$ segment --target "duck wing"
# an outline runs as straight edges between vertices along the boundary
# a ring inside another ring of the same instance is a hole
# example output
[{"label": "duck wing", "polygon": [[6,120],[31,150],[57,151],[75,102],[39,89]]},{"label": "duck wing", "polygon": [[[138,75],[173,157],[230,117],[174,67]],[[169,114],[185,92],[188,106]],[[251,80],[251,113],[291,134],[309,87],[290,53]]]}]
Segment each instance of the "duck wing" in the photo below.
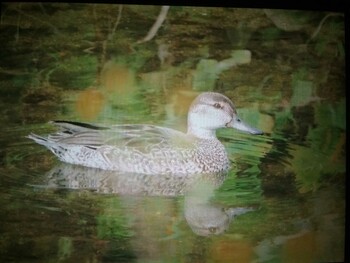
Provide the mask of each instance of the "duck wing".
[{"label": "duck wing", "polygon": [[181,142],[185,142],[187,141],[185,133],[168,128],[152,125],[136,124],[116,125],[109,127],[91,125],[86,123],[62,121],[53,121],[52,123],[61,129],[56,133],[49,135],[48,139],[55,142],[64,144],[85,146],[91,148],[98,148],[103,146],[122,147],[129,147],[136,148],[141,151],[147,151],[147,148],[157,146],[162,148],[173,147]]}]

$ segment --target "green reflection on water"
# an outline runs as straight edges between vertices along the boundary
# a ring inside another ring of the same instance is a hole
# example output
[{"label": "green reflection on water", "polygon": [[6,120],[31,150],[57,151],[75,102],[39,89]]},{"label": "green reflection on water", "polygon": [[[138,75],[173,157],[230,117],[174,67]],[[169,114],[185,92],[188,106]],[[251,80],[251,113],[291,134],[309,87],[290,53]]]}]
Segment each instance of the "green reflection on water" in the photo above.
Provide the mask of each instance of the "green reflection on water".
[{"label": "green reflection on water", "polygon": [[61,237],[58,241],[58,260],[60,261],[68,259],[71,255],[73,251],[73,246],[72,239],[69,237]]},{"label": "green reflection on water", "polygon": [[293,159],[291,163],[292,168],[296,175],[298,183],[301,185],[301,191],[316,190],[322,183],[322,177],[336,178],[340,174],[345,173],[345,134],[343,130],[345,123],[341,116],[345,117],[345,106],[344,99],[335,107],[327,103],[315,105],[315,120],[318,124],[315,128],[311,127],[310,128],[307,135],[307,141],[310,147],[298,146],[293,150]]},{"label": "green reflection on water", "polygon": [[97,221],[98,229],[97,228],[98,237],[104,239],[114,239],[119,240],[123,242],[129,238],[130,236],[125,218],[120,215],[120,211],[121,207],[120,208],[119,200],[115,198],[110,198],[104,202],[105,209],[106,211],[102,214],[97,217]]}]

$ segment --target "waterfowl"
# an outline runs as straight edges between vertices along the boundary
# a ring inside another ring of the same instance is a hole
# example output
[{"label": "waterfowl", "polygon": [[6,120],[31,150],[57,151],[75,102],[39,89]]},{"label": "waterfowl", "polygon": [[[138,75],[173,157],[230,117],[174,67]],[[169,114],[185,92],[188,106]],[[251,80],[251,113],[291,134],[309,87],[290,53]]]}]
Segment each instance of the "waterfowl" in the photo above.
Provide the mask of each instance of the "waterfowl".
[{"label": "waterfowl", "polygon": [[137,124],[114,125],[109,127],[93,125],[85,123],[66,121],[52,121],[51,123],[59,127],[59,131],[44,137],[34,134],[27,135],[29,138],[51,150],[61,161],[84,166],[124,172],[147,174],[176,174],[181,175],[224,172],[229,169],[229,160],[225,148],[216,136],[216,130],[220,128],[233,128],[256,135],[263,132],[244,123],[238,116],[234,105],[230,99],[220,93],[210,92],[204,92],[197,96],[189,108],[187,124],[187,133],[168,128],[153,125]]}]

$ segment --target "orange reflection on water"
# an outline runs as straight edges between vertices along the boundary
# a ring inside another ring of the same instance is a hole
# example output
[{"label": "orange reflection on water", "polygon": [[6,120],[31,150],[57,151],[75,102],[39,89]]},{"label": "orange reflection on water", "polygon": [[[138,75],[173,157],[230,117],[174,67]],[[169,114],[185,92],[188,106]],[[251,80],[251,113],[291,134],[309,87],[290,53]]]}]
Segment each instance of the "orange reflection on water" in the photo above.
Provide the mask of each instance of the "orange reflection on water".
[{"label": "orange reflection on water", "polygon": [[100,77],[100,84],[98,87],[90,88],[81,92],[78,97],[76,103],[76,110],[80,118],[87,120],[93,120],[97,118],[107,103],[120,102],[124,102],[128,96],[135,92],[135,77],[133,71],[125,66],[116,63],[112,61],[108,61],[105,65],[102,70]]},{"label": "orange reflection on water", "polygon": [[129,95],[135,91],[135,87],[134,83],[135,81],[135,77],[133,71],[128,68],[124,65],[118,64],[112,61],[108,61],[104,66],[101,73],[101,86],[104,92],[109,95],[119,95],[117,96]]},{"label": "orange reflection on water", "polygon": [[283,247],[282,258],[283,258],[282,262],[291,263],[304,262],[302,263],[315,262],[316,256],[316,245],[315,236],[314,232],[309,231],[301,235],[288,239],[286,243]]},{"label": "orange reflection on water", "polygon": [[210,255],[213,262],[228,263],[228,262],[245,263],[252,262],[253,256],[253,247],[248,241],[244,240],[220,240],[213,243]]},{"label": "orange reflection on water", "polygon": [[85,90],[80,93],[76,102],[76,110],[80,117],[87,120],[92,120],[96,118],[102,110],[104,105],[105,101],[103,94],[98,90],[94,88],[90,88],[86,90]]}]

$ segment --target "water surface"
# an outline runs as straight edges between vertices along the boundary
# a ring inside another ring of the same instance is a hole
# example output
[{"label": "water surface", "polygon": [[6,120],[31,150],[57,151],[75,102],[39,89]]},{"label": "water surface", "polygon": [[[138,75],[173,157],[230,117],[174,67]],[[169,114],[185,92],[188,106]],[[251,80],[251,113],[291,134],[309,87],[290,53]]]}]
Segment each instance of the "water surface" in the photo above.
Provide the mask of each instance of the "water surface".
[{"label": "water surface", "polygon": [[[142,42],[160,12],[160,6],[115,5],[10,3],[2,6],[1,38],[2,42],[0,76],[0,124],[0,191],[1,217],[0,260],[6,262],[331,262],[344,260],[345,217],[345,102],[344,17],[338,13],[250,9],[183,7],[170,7],[165,20],[156,35],[149,41]],[[53,118],[104,124],[149,123],[186,131],[186,112],[194,97],[202,91],[221,92],[233,100],[242,119],[265,132],[263,136],[252,136],[228,129],[221,129],[216,133],[227,149],[232,165],[227,174],[184,176],[151,176],[111,172],[60,163],[49,151],[25,138],[30,133],[45,134],[55,130],[47,122]]]}]

